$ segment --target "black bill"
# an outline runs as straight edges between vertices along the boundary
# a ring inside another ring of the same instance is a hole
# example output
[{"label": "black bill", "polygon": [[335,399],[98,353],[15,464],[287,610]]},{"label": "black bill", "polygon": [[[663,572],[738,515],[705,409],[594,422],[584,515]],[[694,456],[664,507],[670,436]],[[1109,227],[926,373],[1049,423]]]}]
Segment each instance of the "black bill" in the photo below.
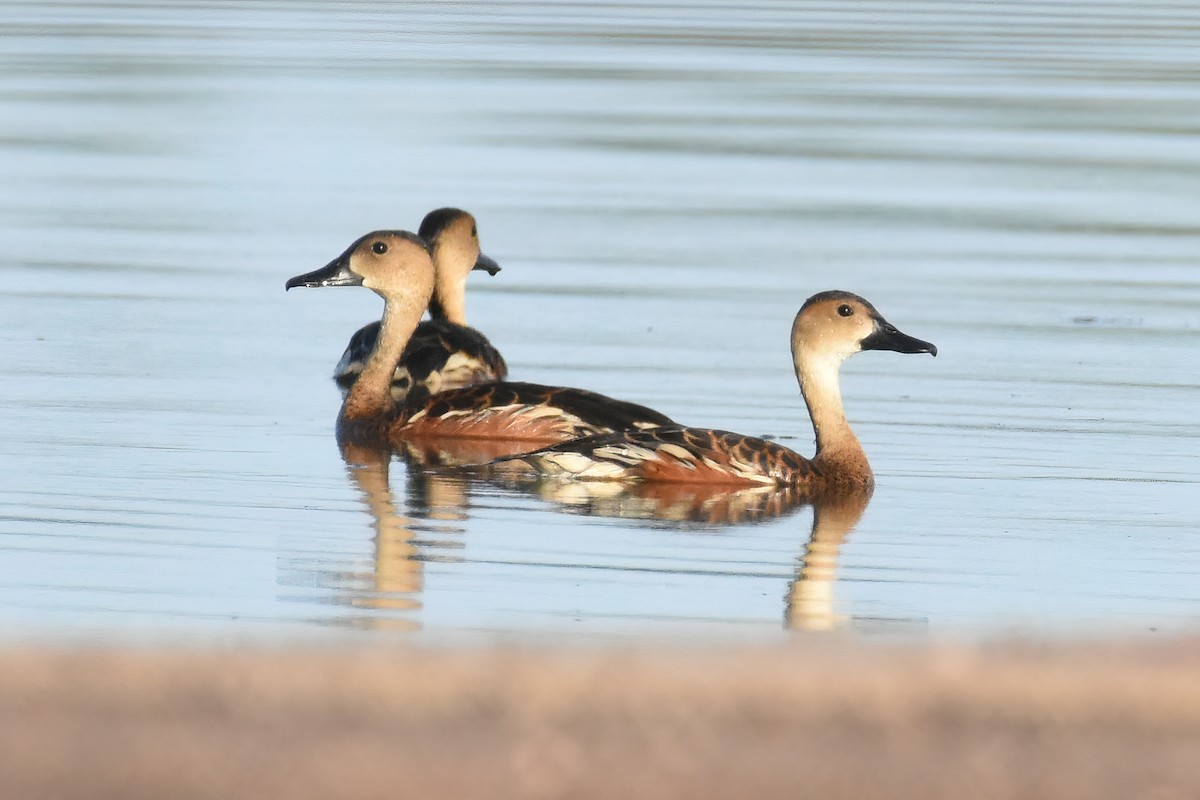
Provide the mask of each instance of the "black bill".
[{"label": "black bill", "polygon": [[501,269],[500,265],[495,261],[481,252],[472,270],[482,270],[488,272],[489,275],[493,276],[498,273]]},{"label": "black bill", "polygon": [[933,344],[905,334],[886,321],[881,318],[876,318],[874,331],[861,341],[860,345],[862,350],[888,350],[908,354],[928,353],[936,357],[938,348]]},{"label": "black bill", "polygon": [[350,270],[350,250],[318,270],[291,278],[285,283],[285,290],[298,286],[309,287],[342,286],[360,286],[363,282],[363,278]]}]

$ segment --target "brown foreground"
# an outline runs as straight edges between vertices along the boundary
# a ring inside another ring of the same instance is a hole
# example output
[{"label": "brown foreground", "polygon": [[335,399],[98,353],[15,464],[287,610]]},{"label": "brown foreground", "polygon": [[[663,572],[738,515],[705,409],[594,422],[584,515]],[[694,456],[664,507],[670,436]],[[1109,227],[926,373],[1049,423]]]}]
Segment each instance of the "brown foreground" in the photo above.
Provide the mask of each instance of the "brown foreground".
[{"label": "brown foreground", "polygon": [[1124,645],[930,647],[832,644],[810,639],[785,647],[723,650],[529,649],[430,649],[159,651],[0,652],[0,797],[7,798],[478,798],[920,798],[1151,798],[1200,798],[1200,640]]}]

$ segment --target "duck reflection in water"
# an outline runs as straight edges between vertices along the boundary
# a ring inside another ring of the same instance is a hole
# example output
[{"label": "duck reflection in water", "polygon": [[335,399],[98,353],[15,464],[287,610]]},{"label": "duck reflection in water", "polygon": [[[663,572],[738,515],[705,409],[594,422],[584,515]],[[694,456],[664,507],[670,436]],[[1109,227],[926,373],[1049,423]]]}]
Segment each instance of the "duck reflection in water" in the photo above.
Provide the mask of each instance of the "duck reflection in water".
[{"label": "duck reflection in water", "polygon": [[871,498],[872,489],[864,488],[860,490],[829,494],[812,499],[813,516],[811,533],[790,585],[785,607],[784,624],[787,629],[812,632],[829,631],[841,626],[846,620],[835,613],[834,592],[839,552],[842,545],[861,519]]},{"label": "duck reflection in water", "polygon": [[[375,530],[372,574],[366,585],[358,582],[340,588],[352,594],[348,601],[353,607],[383,611],[418,611],[423,606],[420,599],[424,586],[423,564],[412,521],[398,512],[391,492],[389,470],[391,455],[390,450],[359,446],[342,446],[342,453],[351,481],[361,493]],[[352,620],[354,625],[376,628],[383,627],[405,630],[420,629],[419,621],[401,616],[377,616]]]},{"label": "duck reflection in water", "polygon": [[[350,601],[355,607],[391,611],[415,611],[421,608],[420,596],[424,587],[423,562],[419,557],[411,520],[397,512],[389,482],[390,452],[365,448],[345,448],[349,476],[363,496],[375,530],[373,578],[369,590],[356,592]],[[416,629],[420,627],[418,621],[402,618],[373,618],[369,625]]]},{"label": "duck reflection in water", "polygon": [[[441,523],[440,532],[462,533],[460,526],[445,531],[444,524],[468,520],[471,489],[488,483],[512,493],[530,494],[571,514],[659,522],[688,529],[767,523],[812,507],[812,530],[789,585],[784,605],[784,626],[791,630],[826,631],[839,627],[845,620],[834,612],[834,587],[839,549],[863,515],[872,495],[872,488],[812,494],[796,487],[730,486],[661,483],[589,482],[530,479],[527,472],[498,474],[493,470],[472,474],[461,469],[450,471],[428,466],[447,454],[413,447],[396,453],[386,449],[347,446],[342,449],[350,477],[364,497],[375,531],[375,568],[372,589],[355,597],[351,603],[364,609],[416,611],[421,609],[425,561],[457,561],[449,553],[433,554],[434,541],[415,538],[424,520]],[[412,517],[399,514],[389,483],[389,470],[393,457],[405,461],[406,493]],[[394,617],[372,618],[370,625],[418,629],[417,620]],[[463,546],[453,541],[439,545],[443,550]]]},{"label": "duck reflection in water", "polygon": [[[340,449],[349,477],[364,499],[375,533],[372,577],[364,591],[360,584],[348,587],[352,594],[349,603],[355,607],[380,611],[416,612],[423,608],[421,597],[424,589],[424,564],[429,561],[452,561],[457,559],[443,552],[439,555],[433,551],[461,548],[461,542],[433,537],[417,538],[422,531],[432,531],[438,534],[462,534],[463,528],[453,524],[468,519],[468,478],[464,475],[422,469],[419,458],[427,456],[419,451],[394,453],[391,448],[343,443]],[[398,457],[406,463],[408,515],[400,514],[390,484],[390,468],[393,459]],[[389,615],[354,620],[353,624],[366,627],[411,630],[421,629],[419,621],[408,616]]]},{"label": "duck reflection in water", "polygon": [[516,467],[508,471],[496,468],[506,465],[494,465],[483,473],[491,482],[509,489],[530,494],[559,506],[561,511],[580,515],[720,526],[751,523],[787,516],[810,502],[809,494],[797,487],[606,481],[564,481],[553,478],[531,477],[529,472]]},{"label": "duck reflection in water", "polygon": [[811,532],[789,585],[784,607],[784,625],[788,630],[829,631],[841,626],[846,620],[835,613],[834,592],[839,550],[864,514],[874,491],[872,486],[851,487],[817,493],[794,486],[742,486],[649,482],[565,481],[548,478],[530,480],[527,471],[501,475],[492,472],[490,480],[511,490],[525,492],[559,506],[565,513],[692,525],[706,528],[761,523],[788,516],[810,506],[813,512]]}]

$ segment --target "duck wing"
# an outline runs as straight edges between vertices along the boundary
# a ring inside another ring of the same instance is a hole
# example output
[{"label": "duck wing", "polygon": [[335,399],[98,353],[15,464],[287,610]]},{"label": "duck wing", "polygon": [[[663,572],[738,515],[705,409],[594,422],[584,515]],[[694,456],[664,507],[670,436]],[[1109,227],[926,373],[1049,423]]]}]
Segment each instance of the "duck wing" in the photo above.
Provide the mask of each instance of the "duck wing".
[{"label": "duck wing", "polygon": [[[473,328],[438,319],[422,321],[408,342],[395,371],[392,383],[392,395],[398,402],[403,401],[415,387],[429,394],[486,382],[503,380],[508,375],[508,368],[501,354],[482,333]],[[361,328],[353,335],[335,369],[333,377],[345,394],[354,385],[378,338],[381,323],[373,322]]]},{"label": "duck wing", "polygon": [[494,382],[422,396],[412,393],[405,402],[393,431],[393,438],[430,437],[501,438],[524,440],[543,444],[564,441],[582,436],[625,430],[638,430],[674,424],[670,418],[650,408],[585,390],[520,382]]}]

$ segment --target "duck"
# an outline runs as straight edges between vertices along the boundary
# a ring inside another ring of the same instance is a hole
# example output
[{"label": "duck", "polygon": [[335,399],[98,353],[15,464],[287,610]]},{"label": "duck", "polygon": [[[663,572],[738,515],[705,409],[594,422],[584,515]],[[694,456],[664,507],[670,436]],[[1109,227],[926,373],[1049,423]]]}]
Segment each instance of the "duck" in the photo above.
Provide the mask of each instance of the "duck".
[{"label": "duck", "polygon": [[390,387],[397,365],[435,291],[436,274],[431,251],[424,238],[404,230],[379,230],[361,237],[323,268],[289,279],[284,287],[364,286],[384,298],[385,307],[376,344],[343,401],[337,421],[338,442],[344,447],[390,442],[399,446],[412,440],[501,439],[516,443],[509,452],[527,452],[541,446],[594,434],[675,424],[668,416],[649,408],[581,389],[517,382],[497,381],[428,394],[410,392],[402,401],[395,400]]},{"label": "duck", "polygon": [[625,480],[709,484],[754,484],[798,487],[812,493],[874,487],[874,476],[864,450],[845,416],[839,381],[840,366],[848,357],[864,350],[887,350],[908,354],[937,354],[937,346],[898,331],[867,300],[849,291],[833,290],[812,295],[801,307],[792,325],[791,346],[795,373],[814,428],[816,453],[809,459],[776,442],[726,431],[691,427],[667,426],[584,437],[531,452],[497,459],[493,466],[522,467],[544,475],[587,480]]},{"label": "duck", "polygon": [[[411,390],[431,394],[448,389],[506,379],[508,372],[506,361],[485,335],[466,324],[465,295],[467,278],[472,271],[486,271],[491,277],[501,271],[500,264],[480,251],[477,220],[468,211],[448,207],[433,210],[424,217],[417,233],[430,247],[435,270],[434,292],[428,308],[430,319],[421,322],[410,339],[393,376],[391,390],[396,400],[403,400]],[[353,334],[334,371],[334,379],[345,397],[357,379],[379,336],[380,322],[375,320]]]}]

